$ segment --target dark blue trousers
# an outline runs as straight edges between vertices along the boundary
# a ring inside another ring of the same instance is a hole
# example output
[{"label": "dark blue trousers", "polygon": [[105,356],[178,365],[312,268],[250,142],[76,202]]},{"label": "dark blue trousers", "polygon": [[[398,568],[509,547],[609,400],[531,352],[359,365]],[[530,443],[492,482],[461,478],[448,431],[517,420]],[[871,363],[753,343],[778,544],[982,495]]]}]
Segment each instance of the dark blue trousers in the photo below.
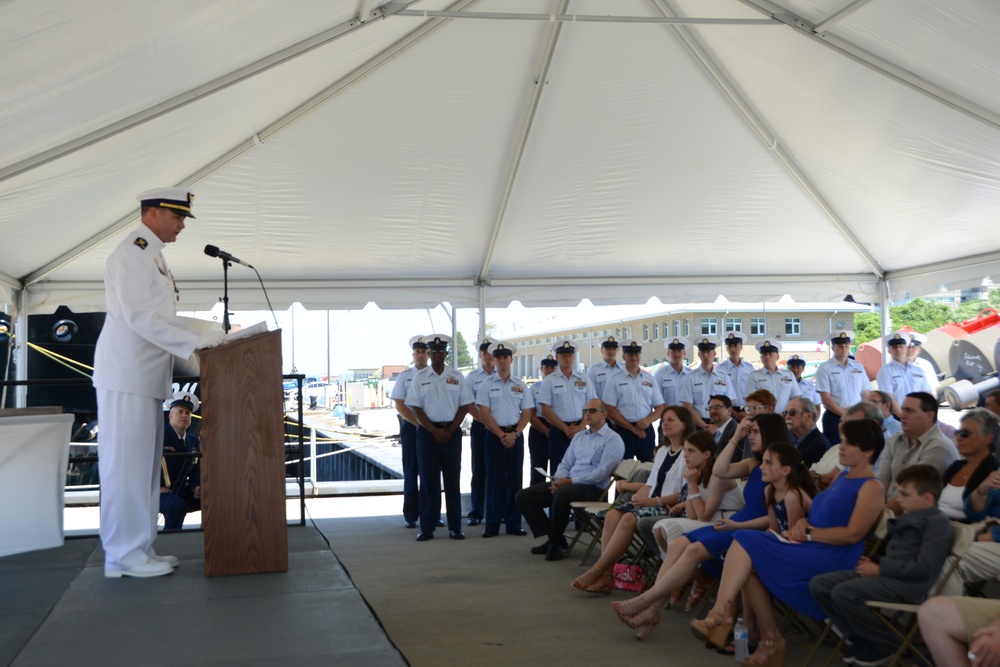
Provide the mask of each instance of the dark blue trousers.
[{"label": "dark blue trousers", "polygon": [[441,482],[443,478],[448,527],[450,531],[460,531],[462,527],[461,495],[460,488],[461,454],[461,429],[457,430],[445,444],[438,444],[430,432],[420,426],[416,438],[420,488],[419,492],[420,504],[420,532],[429,533],[434,531],[441,511]]},{"label": "dark blue trousers", "polygon": [[616,431],[622,439],[625,446],[624,460],[636,458],[641,462],[649,462],[653,460],[653,454],[655,447],[655,429],[650,425],[645,431],[643,437],[638,437],[630,431],[623,428],[616,429]]},{"label": "dark blue trousers", "polygon": [[549,466],[549,470],[550,476],[554,476],[557,469],[569,445],[569,439],[564,432],[555,427],[550,427],[548,440]]},{"label": "dark blue trousers", "polygon": [[831,410],[825,410],[822,419],[822,432],[832,446],[841,443],[839,431],[840,415],[835,415]]},{"label": "dark blue trousers", "polygon": [[521,514],[513,498],[522,487],[524,448],[523,436],[518,436],[515,446],[511,448],[504,448],[500,441],[493,433],[485,431],[486,480],[485,523],[487,532],[499,532],[501,518],[505,523],[507,532],[513,532],[521,529]]},{"label": "dark blue trousers", "polygon": [[406,420],[401,420],[400,433],[400,438],[402,453],[403,483],[403,512],[404,520],[409,523],[418,521],[420,503],[418,481],[418,467],[416,437],[417,427]]},{"label": "dark blue trousers", "polygon": [[534,484],[545,480],[544,476],[534,469],[538,467],[544,470],[548,470],[549,450],[548,435],[529,426],[528,433],[528,445],[530,464],[530,484]]},{"label": "dark blue trousers", "polygon": [[483,423],[473,420],[470,432],[471,456],[471,481],[469,518],[483,519],[486,490],[486,471],[484,447],[484,438],[487,431]]}]

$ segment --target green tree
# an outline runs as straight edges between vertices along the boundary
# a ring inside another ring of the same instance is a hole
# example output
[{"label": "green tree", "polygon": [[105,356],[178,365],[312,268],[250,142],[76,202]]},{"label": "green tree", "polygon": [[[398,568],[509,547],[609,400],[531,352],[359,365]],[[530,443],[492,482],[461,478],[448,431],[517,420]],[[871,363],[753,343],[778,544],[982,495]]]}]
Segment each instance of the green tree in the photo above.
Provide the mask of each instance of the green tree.
[{"label": "green tree", "polygon": [[[955,307],[939,302],[929,301],[919,298],[900,306],[890,306],[890,313],[893,330],[908,326],[922,334],[951,322],[960,322],[978,315],[981,310],[988,307],[1000,307],[1000,289],[995,289],[990,291],[988,301],[970,301]],[[880,313],[876,312],[854,314],[854,328],[857,345],[880,337]]]},{"label": "green tree", "polygon": [[458,368],[470,367],[476,365],[475,359],[470,353],[469,348],[461,331],[459,331],[455,342],[451,347],[452,349],[446,357],[446,365],[451,365],[452,351],[457,350],[458,354]]}]

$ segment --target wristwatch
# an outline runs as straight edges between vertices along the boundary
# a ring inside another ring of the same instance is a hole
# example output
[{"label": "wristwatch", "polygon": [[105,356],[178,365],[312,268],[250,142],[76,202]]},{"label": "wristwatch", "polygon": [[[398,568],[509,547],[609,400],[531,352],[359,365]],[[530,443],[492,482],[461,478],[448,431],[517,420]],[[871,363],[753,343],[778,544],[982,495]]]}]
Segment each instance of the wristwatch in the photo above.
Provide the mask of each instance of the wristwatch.
[{"label": "wristwatch", "polygon": [[808,542],[812,542],[813,540],[812,536],[813,528],[812,526],[807,526],[805,530],[806,535],[806,539]]}]

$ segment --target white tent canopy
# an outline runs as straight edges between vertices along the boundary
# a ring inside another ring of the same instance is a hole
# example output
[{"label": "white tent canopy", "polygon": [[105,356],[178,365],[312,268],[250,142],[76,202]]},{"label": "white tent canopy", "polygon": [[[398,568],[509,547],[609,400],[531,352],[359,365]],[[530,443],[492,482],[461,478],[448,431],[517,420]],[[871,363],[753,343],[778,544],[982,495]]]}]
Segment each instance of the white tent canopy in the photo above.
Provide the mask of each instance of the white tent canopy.
[{"label": "white tent canopy", "polygon": [[[201,253],[209,242],[257,266],[277,307],[296,301],[319,308],[422,307],[446,301],[456,306],[571,305],[586,297],[595,303],[712,300],[721,293],[742,300],[771,300],[787,293],[801,300],[877,300],[978,281],[1000,268],[1000,4],[981,0],[480,0],[397,2],[370,0],[225,0],[198,3],[110,0],[4,0],[0,10],[0,303],[21,295],[30,310],[103,308],[103,261],[138,215],[134,194],[153,187],[190,184],[196,192],[195,219],[167,254],[186,309],[207,309],[221,294],[220,264]],[[229,272],[231,306],[244,310],[265,305],[254,273],[237,265]]]}]

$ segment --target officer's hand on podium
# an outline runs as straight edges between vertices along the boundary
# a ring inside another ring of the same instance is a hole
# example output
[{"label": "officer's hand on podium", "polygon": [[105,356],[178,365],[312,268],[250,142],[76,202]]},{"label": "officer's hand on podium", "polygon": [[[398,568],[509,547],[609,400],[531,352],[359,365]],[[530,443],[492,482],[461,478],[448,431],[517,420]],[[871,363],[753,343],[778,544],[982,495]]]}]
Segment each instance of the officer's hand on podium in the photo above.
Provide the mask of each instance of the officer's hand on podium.
[{"label": "officer's hand on podium", "polygon": [[226,341],[226,334],[220,330],[213,330],[199,335],[196,345],[197,349],[209,348],[217,346]]}]

